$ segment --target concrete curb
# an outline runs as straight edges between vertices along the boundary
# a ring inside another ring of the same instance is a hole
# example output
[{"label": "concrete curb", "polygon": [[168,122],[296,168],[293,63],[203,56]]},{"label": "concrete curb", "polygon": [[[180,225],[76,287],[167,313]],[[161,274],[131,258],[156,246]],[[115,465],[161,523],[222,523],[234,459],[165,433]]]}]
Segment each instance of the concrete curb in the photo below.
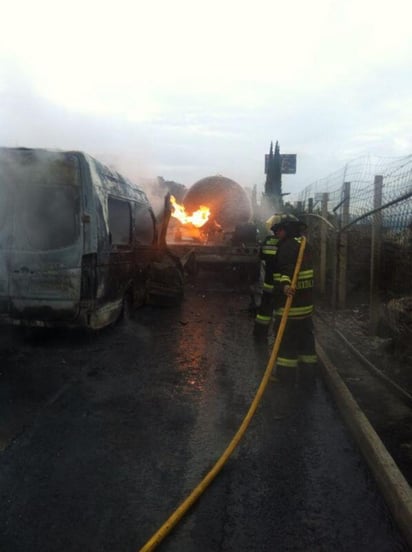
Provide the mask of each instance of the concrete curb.
[{"label": "concrete curb", "polygon": [[355,400],[322,347],[317,343],[316,348],[325,382],[333,395],[340,411],[354,438],[361,450],[374,476],[395,521],[412,551],[412,493],[411,488],[377,434]]}]

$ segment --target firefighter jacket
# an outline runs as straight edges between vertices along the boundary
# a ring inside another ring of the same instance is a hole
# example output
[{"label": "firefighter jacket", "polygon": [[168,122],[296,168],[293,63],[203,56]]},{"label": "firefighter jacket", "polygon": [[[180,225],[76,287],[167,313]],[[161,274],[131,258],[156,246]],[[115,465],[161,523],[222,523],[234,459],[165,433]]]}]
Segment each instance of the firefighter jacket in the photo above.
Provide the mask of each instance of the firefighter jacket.
[{"label": "firefighter jacket", "polygon": [[[274,281],[275,299],[275,311],[276,315],[281,316],[284,310],[285,298],[283,291],[284,286],[291,284],[294,271],[302,238],[300,237],[288,237],[278,243],[277,260],[273,277]],[[311,316],[313,311],[313,297],[314,273],[310,246],[306,243],[302,264],[299,273],[294,297],[292,305],[290,309],[288,318],[301,319]]]},{"label": "firefighter jacket", "polygon": [[260,256],[261,260],[265,262],[265,276],[263,286],[263,292],[272,294],[274,289],[273,284],[273,275],[275,271],[276,260],[277,246],[279,241],[274,235],[268,235],[264,240],[261,246],[260,252]]},{"label": "firefighter jacket", "polygon": [[261,331],[267,333],[268,328],[273,317],[274,289],[273,275],[275,270],[276,262],[277,244],[279,240],[272,235],[268,235],[265,239],[262,244],[260,252],[260,257],[264,266],[264,276],[262,290],[261,302],[257,310],[255,321],[255,325],[256,331],[260,333]]}]

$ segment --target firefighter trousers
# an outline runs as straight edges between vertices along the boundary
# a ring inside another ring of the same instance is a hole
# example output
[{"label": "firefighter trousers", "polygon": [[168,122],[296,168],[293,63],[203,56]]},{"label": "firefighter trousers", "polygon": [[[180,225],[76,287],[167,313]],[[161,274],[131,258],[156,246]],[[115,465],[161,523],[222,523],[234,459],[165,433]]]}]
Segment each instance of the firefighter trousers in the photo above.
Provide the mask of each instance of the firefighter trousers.
[{"label": "firefighter trousers", "polygon": [[274,307],[274,300],[273,291],[267,293],[264,289],[262,296],[261,304],[257,310],[255,321],[254,332],[255,335],[262,335],[267,336],[269,327],[272,320]]},{"label": "firefighter trousers", "polygon": [[[277,361],[277,367],[281,368],[281,372],[287,372],[288,368],[292,369],[302,365],[303,369],[307,366],[314,366],[317,362],[317,358],[315,349],[315,345],[312,316],[302,318],[288,318],[283,337],[279,350]],[[277,333],[281,318],[277,316],[275,320],[275,332]]]}]

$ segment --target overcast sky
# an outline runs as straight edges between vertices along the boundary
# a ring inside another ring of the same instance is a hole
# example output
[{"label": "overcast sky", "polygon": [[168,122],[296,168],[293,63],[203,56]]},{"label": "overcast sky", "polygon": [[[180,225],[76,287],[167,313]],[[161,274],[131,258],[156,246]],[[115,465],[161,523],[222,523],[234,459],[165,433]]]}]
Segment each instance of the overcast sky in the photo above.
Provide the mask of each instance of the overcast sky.
[{"label": "overcast sky", "polygon": [[200,178],[220,173],[248,187],[264,185],[264,157],[272,141],[279,140],[281,153],[297,153],[297,175],[283,176],[283,192],[294,192],[338,169],[348,161],[362,155],[402,156],[412,154],[412,0],[381,2],[374,0],[255,0],[247,2],[227,0],[115,0],[73,0],[64,3],[57,0],[26,0],[2,3],[2,21],[0,37],[0,145],[84,150],[132,178],[160,176],[190,186]]}]

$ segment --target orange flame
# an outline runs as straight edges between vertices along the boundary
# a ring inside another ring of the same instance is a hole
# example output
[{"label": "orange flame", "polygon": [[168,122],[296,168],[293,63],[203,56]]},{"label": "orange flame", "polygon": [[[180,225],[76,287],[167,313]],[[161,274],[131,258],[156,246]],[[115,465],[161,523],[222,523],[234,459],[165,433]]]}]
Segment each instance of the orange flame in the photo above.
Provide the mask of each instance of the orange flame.
[{"label": "orange flame", "polygon": [[191,215],[186,214],[184,206],[177,203],[175,197],[171,194],[170,200],[173,210],[171,215],[179,220],[183,224],[188,224],[190,223],[194,226],[198,228],[202,227],[208,220],[210,216],[210,210],[208,207],[202,206]]}]

